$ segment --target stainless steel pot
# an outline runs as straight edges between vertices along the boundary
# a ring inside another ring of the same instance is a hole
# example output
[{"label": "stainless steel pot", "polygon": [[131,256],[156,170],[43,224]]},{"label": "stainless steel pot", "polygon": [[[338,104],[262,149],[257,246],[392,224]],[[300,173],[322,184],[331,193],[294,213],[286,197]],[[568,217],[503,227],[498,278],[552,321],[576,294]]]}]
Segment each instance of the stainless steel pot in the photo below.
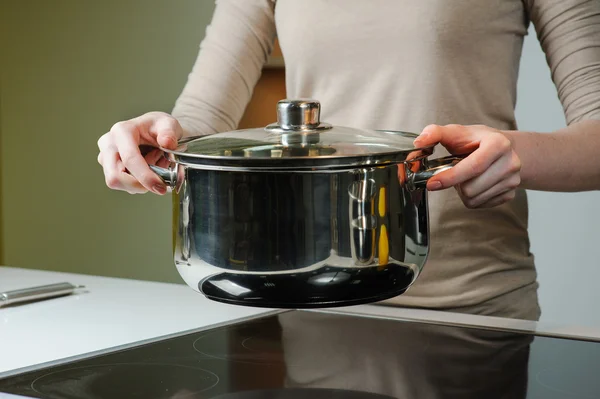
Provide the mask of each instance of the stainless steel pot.
[{"label": "stainless steel pot", "polygon": [[456,164],[458,157],[429,160],[433,148],[415,148],[413,142],[417,135],[403,132],[356,129],[332,126],[319,121],[320,103],[312,100],[281,100],[277,106],[278,122],[263,129],[241,130],[181,140],[176,150],[164,150],[173,165],[170,169],[153,168],[172,189],[174,205],[174,260],[180,274],[189,286],[213,300],[241,305],[281,308],[297,308],[343,306],[382,300],[403,294],[417,278],[427,259],[429,244],[429,229],[426,182],[431,176]]}]

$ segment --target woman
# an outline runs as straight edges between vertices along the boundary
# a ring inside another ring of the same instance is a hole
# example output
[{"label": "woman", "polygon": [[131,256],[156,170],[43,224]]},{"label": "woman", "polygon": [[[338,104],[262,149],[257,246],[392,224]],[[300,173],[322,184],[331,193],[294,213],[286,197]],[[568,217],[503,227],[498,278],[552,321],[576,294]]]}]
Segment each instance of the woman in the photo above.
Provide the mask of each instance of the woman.
[{"label": "woman", "polygon": [[[416,145],[443,144],[435,155],[472,153],[457,166],[429,180],[430,200],[431,244],[427,267],[407,293],[385,303],[529,319],[539,319],[536,273],[528,239],[526,189],[554,191],[576,191],[600,189],[600,64],[600,2],[579,0],[472,0],[424,2],[283,0],[220,0],[190,76],[171,115],[153,112],[116,124],[99,141],[99,160],[110,188],[136,193],[151,191],[164,195],[166,186],[148,169],[147,162],[155,163],[162,154],[154,150],[143,159],[138,146],[142,144],[174,148],[180,136],[211,134],[236,128],[270,51],[276,32],[286,61],[286,83],[288,98],[316,97],[323,105],[322,120],[335,125],[420,132]],[[516,86],[522,44],[530,21],[534,24],[547,58],[569,127],[550,134],[517,131],[515,120]]]}]

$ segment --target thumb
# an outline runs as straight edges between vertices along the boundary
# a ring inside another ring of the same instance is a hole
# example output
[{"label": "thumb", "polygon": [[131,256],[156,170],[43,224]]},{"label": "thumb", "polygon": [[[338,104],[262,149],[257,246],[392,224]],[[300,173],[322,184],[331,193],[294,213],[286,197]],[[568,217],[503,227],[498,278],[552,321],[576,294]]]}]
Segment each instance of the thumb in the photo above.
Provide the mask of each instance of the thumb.
[{"label": "thumb", "polygon": [[427,147],[435,145],[441,142],[443,138],[443,130],[441,126],[432,124],[425,127],[420,134],[414,141],[413,144],[417,147]]},{"label": "thumb", "polygon": [[444,126],[434,125],[428,125],[414,141],[414,145],[419,147],[435,145],[439,143],[447,149],[451,154],[463,154],[470,153],[477,149],[482,139],[490,133],[489,128],[478,126],[466,126],[453,124]]},{"label": "thumb", "polygon": [[166,149],[172,150],[176,149],[179,140],[183,134],[183,130],[178,121],[171,117],[164,117],[166,118],[161,118],[156,121],[155,122],[153,127],[156,133],[156,139],[159,146]]}]

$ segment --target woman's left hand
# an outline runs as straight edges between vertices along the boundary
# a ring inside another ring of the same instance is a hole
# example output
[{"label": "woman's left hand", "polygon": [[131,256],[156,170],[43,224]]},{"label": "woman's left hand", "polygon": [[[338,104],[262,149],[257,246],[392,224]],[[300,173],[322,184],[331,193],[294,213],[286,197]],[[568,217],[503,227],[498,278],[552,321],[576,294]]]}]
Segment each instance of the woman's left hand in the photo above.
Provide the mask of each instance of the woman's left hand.
[{"label": "woman's left hand", "polygon": [[486,126],[478,125],[465,126],[461,125],[428,125],[414,142],[417,147],[441,144],[453,155],[470,154],[452,168],[440,173],[429,179],[426,189],[433,191],[455,187],[464,204],[469,208],[487,208],[500,205],[513,199],[521,182],[520,174],[521,162],[513,147],[513,143],[509,137],[500,131]]}]

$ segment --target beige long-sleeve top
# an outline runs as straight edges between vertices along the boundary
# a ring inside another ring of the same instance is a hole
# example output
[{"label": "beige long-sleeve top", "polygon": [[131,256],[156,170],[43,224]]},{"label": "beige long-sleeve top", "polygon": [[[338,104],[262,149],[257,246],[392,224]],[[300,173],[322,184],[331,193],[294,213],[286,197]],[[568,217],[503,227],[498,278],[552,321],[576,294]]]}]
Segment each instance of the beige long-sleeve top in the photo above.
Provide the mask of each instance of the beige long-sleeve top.
[{"label": "beige long-sleeve top", "polygon": [[[534,24],[569,124],[589,118],[600,119],[600,0],[441,0],[419,1],[365,0],[218,0],[215,12],[186,85],[172,112],[189,134],[206,134],[235,129],[244,111],[277,34],[286,64],[286,88],[288,98],[316,98],[322,103],[322,121],[337,125],[418,132],[429,124],[483,124],[500,129],[516,129],[515,114],[517,80],[523,41],[530,23]],[[454,189],[430,194],[430,255],[419,279],[405,294],[386,302],[391,304],[446,309],[473,309],[477,312],[511,317],[534,318],[539,317],[536,271],[528,240],[526,193],[521,189],[513,201],[493,209],[470,210],[463,205]],[[435,156],[447,154],[440,146]]]}]

